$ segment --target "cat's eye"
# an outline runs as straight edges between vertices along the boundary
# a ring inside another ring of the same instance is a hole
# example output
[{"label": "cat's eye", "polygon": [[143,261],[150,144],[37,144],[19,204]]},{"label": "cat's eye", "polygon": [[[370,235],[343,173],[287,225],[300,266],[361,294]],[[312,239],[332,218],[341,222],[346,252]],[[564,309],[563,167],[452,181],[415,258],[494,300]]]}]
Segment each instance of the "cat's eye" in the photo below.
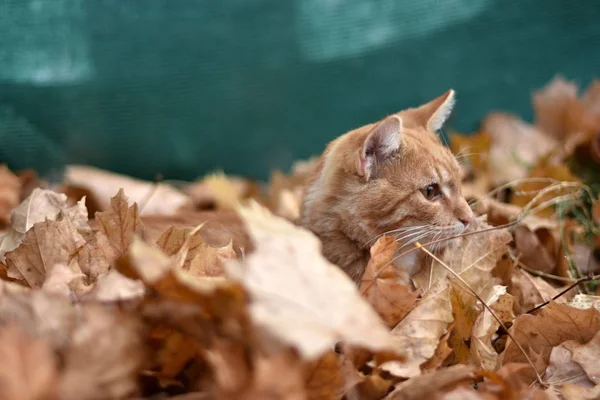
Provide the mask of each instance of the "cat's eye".
[{"label": "cat's eye", "polygon": [[442,196],[442,193],[438,184],[432,184],[420,190],[426,198],[431,201],[435,200]]}]

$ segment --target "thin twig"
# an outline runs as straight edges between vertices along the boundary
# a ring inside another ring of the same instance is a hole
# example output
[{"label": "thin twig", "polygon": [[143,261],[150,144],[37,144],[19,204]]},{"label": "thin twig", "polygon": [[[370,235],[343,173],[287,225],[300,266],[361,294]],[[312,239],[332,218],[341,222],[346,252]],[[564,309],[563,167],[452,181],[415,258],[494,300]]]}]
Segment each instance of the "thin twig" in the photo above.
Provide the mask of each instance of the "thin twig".
[{"label": "thin twig", "polygon": [[600,275],[591,276],[583,277],[574,282],[562,291],[553,297],[549,300],[529,310],[524,314],[529,314],[533,313],[542,308],[551,302],[561,297],[580,284],[590,281],[599,279]]},{"label": "thin twig", "polygon": [[516,345],[523,354],[528,362],[532,367],[536,375],[537,379],[541,386],[546,386],[530,358],[523,348],[509,331],[503,323],[499,318],[487,304],[471,286],[458,274],[447,265],[440,259],[424,247],[418,242],[415,242],[415,247],[427,254],[435,260],[452,274],[461,282],[468,288],[472,295],[475,296],[490,313]]}]

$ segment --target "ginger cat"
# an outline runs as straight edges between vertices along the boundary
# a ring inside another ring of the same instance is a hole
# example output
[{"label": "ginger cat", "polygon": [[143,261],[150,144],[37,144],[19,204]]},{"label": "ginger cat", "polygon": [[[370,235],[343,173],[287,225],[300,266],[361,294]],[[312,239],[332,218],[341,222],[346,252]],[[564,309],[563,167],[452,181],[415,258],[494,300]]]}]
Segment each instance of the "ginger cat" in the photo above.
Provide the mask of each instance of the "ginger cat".
[{"label": "ginger cat", "polygon": [[[405,110],[349,132],[332,141],[321,156],[306,187],[299,223],[321,239],[323,255],[331,262],[339,266],[356,282],[360,281],[370,257],[369,250],[381,234],[393,234],[407,247],[416,241],[425,242],[455,235],[464,231],[474,216],[461,192],[461,174],[458,162],[448,148],[443,145],[436,134],[448,117],[454,104],[454,91],[450,90],[445,94],[422,106]],[[154,240],[170,225],[191,226],[204,221],[211,221],[202,231],[206,240],[220,246],[225,245],[231,236],[237,253],[251,253],[253,247],[241,221],[234,211],[188,213],[170,217],[142,217]],[[415,251],[398,261],[412,275],[417,264]]]},{"label": "ginger cat", "polygon": [[[454,90],[450,91],[422,106],[401,111],[376,122],[351,131],[335,139],[326,147],[306,188],[300,220],[300,224],[321,238],[323,254],[328,260],[342,268],[355,282],[360,280],[370,257],[369,250],[379,236],[384,233],[396,235],[398,241],[406,245],[401,251],[408,250],[410,244],[418,240],[422,243],[462,233],[466,229],[473,217],[472,211],[461,193],[461,174],[458,162],[448,148],[443,145],[436,134],[451,113],[455,100]],[[398,262],[411,274],[415,272],[417,252],[412,252]]]}]

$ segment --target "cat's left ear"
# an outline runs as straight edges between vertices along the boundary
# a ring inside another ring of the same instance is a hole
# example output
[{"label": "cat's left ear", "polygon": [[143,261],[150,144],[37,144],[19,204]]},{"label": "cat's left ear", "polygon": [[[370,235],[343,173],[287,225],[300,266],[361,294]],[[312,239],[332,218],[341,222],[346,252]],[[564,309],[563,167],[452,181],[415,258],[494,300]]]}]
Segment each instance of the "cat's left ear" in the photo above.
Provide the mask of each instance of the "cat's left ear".
[{"label": "cat's left ear", "polygon": [[360,145],[357,164],[358,174],[368,180],[372,176],[377,165],[394,156],[400,148],[402,140],[402,120],[398,115],[393,115],[386,118],[371,129],[365,139]]},{"label": "cat's left ear", "polygon": [[428,131],[434,132],[440,129],[449,117],[453,109],[455,102],[455,93],[453,89],[450,89],[449,91],[433,100],[419,107],[415,110],[421,121],[425,126]]}]

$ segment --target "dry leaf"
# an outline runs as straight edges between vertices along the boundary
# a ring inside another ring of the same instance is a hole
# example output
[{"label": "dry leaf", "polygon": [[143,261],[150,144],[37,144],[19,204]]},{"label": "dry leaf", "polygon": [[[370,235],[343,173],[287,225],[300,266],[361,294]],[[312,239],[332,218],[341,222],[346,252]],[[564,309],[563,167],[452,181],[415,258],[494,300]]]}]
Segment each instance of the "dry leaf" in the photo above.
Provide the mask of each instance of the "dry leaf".
[{"label": "dry leaf", "polygon": [[333,351],[329,351],[324,354],[318,359],[308,364],[305,369],[307,398],[313,400],[336,400],[342,397],[338,395],[342,384],[342,378],[341,374],[340,361],[337,354]]},{"label": "dry leaf", "polygon": [[384,236],[379,238],[370,250],[371,256],[359,286],[359,291],[373,307],[386,323],[389,327],[393,327],[411,311],[418,297],[418,292],[414,292],[411,285],[403,283],[403,279],[400,278],[397,269],[390,265],[392,260],[399,246],[394,237],[388,236]]},{"label": "dry leaf", "polygon": [[252,378],[250,360],[251,356],[241,343],[232,342],[217,338],[212,344],[210,348],[205,351],[205,358],[212,367],[213,372],[215,376],[215,380],[218,390],[218,398],[223,398],[227,397],[234,398],[239,395],[251,384]]},{"label": "dry leaf", "polygon": [[111,200],[110,210],[97,213],[95,217],[98,227],[93,237],[81,250],[78,255],[78,262],[81,269],[93,283],[100,276],[108,272],[112,263],[127,251],[131,242],[136,235],[143,237],[143,227],[136,202],[129,208],[128,200],[123,191],[119,191]]},{"label": "dry leaf", "polygon": [[65,184],[85,189],[92,193],[101,210],[108,210],[113,207],[113,202],[108,200],[118,191],[123,190],[128,194],[131,203],[137,203],[142,207],[139,214],[148,215],[172,215],[182,208],[191,207],[192,203],[188,196],[167,184],[161,183],[147,182],[91,167],[79,165],[71,165],[66,167],[65,176]]},{"label": "dry leaf", "polygon": [[0,261],[4,261],[4,254],[17,248],[28,230],[29,230],[36,224],[47,220],[54,221],[58,219],[68,219],[80,234],[86,234],[90,232],[90,228],[87,222],[88,218],[87,211],[85,207],[85,199],[81,199],[75,206],[71,207],[68,206],[66,195],[53,192],[53,191],[36,188],[12,213],[12,223],[11,228],[4,236],[0,238]]},{"label": "dry leaf", "polygon": [[581,294],[577,294],[569,303],[568,305],[574,308],[583,310],[588,309],[593,307],[600,311],[600,296],[596,296]]},{"label": "dry leaf", "polygon": [[592,388],[583,387],[578,385],[566,384],[561,388],[561,393],[565,400],[598,400],[600,397],[600,384]]},{"label": "dry leaf", "polygon": [[317,358],[339,341],[376,351],[392,350],[391,338],[384,323],[360,296],[354,284],[347,275],[321,255],[319,239],[307,230],[297,227],[282,218],[273,215],[255,202],[247,208],[240,208],[240,213],[256,246],[256,250],[241,263],[231,261],[226,267],[227,274],[242,284],[250,294],[250,314],[254,324],[282,343],[293,346],[299,351],[302,358],[309,361]]},{"label": "dry leaf", "polygon": [[57,379],[57,363],[51,347],[47,342],[31,337],[20,329],[17,325],[12,324],[1,328],[0,333],[0,358],[2,362],[0,366],[0,399],[5,400],[51,400],[55,398],[54,391]]},{"label": "dry leaf", "polygon": [[[600,311],[593,308],[582,310],[553,302],[551,302],[535,315],[525,314],[516,318],[513,325],[509,330],[514,338],[525,350],[537,369],[538,373],[542,374],[547,366],[552,348],[568,340],[574,340],[582,344],[589,342],[600,328]],[[513,362],[519,363],[528,362],[518,347],[509,339],[501,359],[503,365]]]},{"label": "dry leaf", "polygon": [[536,120],[536,125],[556,139],[562,138],[570,132],[569,125],[569,110],[577,101],[577,95],[578,89],[576,85],[559,76],[557,76],[543,88],[533,93],[533,104]]},{"label": "dry leaf", "polygon": [[576,347],[572,350],[573,356],[573,361],[580,365],[587,375],[588,378],[598,386],[600,383],[600,331],[587,343]]},{"label": "dry leaf", "polygon": [[530,269],[543,272],[549,274],[553,272],[556,266],[556,254],[550,253],[540,240],[536,234],[524,225],[518,225],[514,231],[514,240],[516,248],[516,255],[522,263]]},{"label": "dry leaf", "polygon": [[[492,344],[492,335],[496,332],[500,325],[492,315],[488,309],[484,309],[477,318],[472,329],[471,348],[471,354],[476,365],[485,370],[495,370],[497,367],[498,355]],[[505,326],[514,319],[513,308],[513,297],[506,293],[506,287],[502,286],[495,286],[491,298],[486,299],[486,303]]]},{"label": "dry leaf", "polygon": [[75,293],[83,300],[94,300],[102,302],[106,302],[123,301],[141,298],[145,293],[145,288],[142,281],[130,279],[115,270],[110,270],[107,274],[99,276],[94,286],[88,291],[84,293]]},{"label": "dry leaf", "polygon": [[188,195],[192,198],[197,208],[215,208],[221,210],[230,210],[235,209],[241,200],[251,197],[253,191],[255,190],[249,181],[238,177],[228,176],[221,172],[216,172],[206,176],[199,181],[195,183],[188,185],[185,190]]},{"label": "dry leaf", "polygon": [[254,372],[252,384],[247,387],[242,395],[231,397],[223,396],[222,399],[227,400],[253,400],[257,399],[274,400],[305,400],[307,396],[305,391],[302,367],[296,358],[287,352],[283,352],[269,358],[259,356],[254,359]]},{"label": "dry leaf", "polygon": [[593,387],[594,385],[588,378],[580,365],[573,360],[573,351],[581,345],[574,341],[567,341],[553,348],[550,354],[549,360],[549,364],[545,371],[543,378],[545,382],[551,385],[559,386],[563,384],[575,384],[587,387]]},{"label": "dry leaf", "polygon": [[[539,277],[535,277],[520,269],[514,269],[508,291],[515,299],[514,306],[514,310],[517,315],[524,313],[536,306],[550,300],[558,294],[559,290],[543,279]],[[560,297],[555,301],[559,303],[566,303],[565,297]]]},{"label": "dry leaf", "polygon": [[10,223],[12,210],[18,206],[20,198],[21,183],[18,177],[9,170],[5,164],[1,164],[0,167],[0,224],[3,225]]},{"label": "dry leaf", "polygon": [[71,335],[71,339],[65,357],[65,369],[59,386],[59,397],[64,400],[97,399],[120,399],[135,392],[137,388],[136,378],[146,358],[141,324],[135,318],[115,310],[110,310],[97,305],[88,305],[78,316],[78,323]]},{"label": "dry leaf", "polygon": [[493,142],[489,154],[489,170],[491,182],[494,186],[509,182],[526,177],[528,169],[537,163],[539,159],[553,149],[556,145],[555,141],[533,126],[526,123],[515,116],[505,113],[489,113],[482,122],[482,131],[486,132],[491,136]]},{"label": "dry leaf", "polygon": [[44,283],[41,288],[43,290],[50,293],[58,294],[76,299],[80,293],[85,292],[86,288],[85,283],[85,275],[62,263],[58,263],[53,265],[47,272]]},{"label": "dry leaf", "polygon": [[461,365],[455,365],[450,367],[427,373],[417,377],[412,378],[398,385],[389,395],[385,397],[385,400],[418,400],[428,398],[435,398],[452,388],[458,385],[466,383],[475,378],[472,367]]},{"label": "dry leaf", "polygon": [[40,288],[43,284],[49,270],[58,264],[70,265],[75,273],[79,273],[78,266],[72,266],[72,261],[86,242],[69,219],[57,221],[47,221],[37,223],[26,233],[22,242],[18,248],[6,254],[6,260],[8,267],[8,276],[15,279],[24,280],[31,288]]},{"label": "dry leaf", "polygon": [[[448,279],[453,280],[454,276],[441,265],[435,262],[420,271],[413,279],[425,292],[417,305],[392,331],[399,349],[406,349],[407,359],[404,363],[394,362],[384,364],[383,368],[394,375],[402,377],[412,377],[421,374],[420,366],[434,355],[440,339],[446,332],[448,326],[453,320]],[[491,272],[502,255],[507,249],[507,245],[513,237],[505,230],[496,230],[451,240],[446,249],[443,258],[448,267],[458,274],[480,295],[491,289],[493,285]],[[473,226],[473,230],[485,229],[487,225],[477,221]]]}]

